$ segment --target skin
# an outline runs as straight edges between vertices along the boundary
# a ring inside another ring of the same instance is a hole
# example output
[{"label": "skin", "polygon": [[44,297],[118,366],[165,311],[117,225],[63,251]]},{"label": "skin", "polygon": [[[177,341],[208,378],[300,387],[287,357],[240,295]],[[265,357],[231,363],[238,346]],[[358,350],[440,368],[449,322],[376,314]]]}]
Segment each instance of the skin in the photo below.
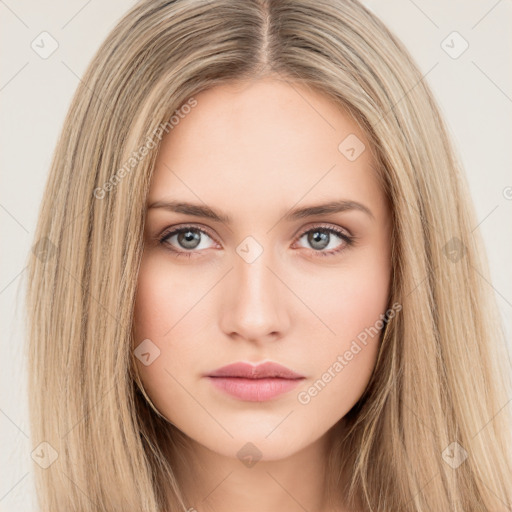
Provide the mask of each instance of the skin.
[{"label": "skin", "polygon": [[[374,368],[380,336],[373,337],[308,403],[300,403],[298,393],[306,391],[344,354],[362,331],[373,325],[389,307],[391,232],[389,205],[377,179],[367,138],[352,119],[324,95],[269,77],[255,81],[219,86],[196,95],[197,105],[162,140],[148,196],[148,203],[173,200],[205,205],[233,217],[230,224],[160,208],[148,209],[145,231],[145,249],[138,279],[134,324],[134,348],[148,338],[161,352],[149,366],[136,360],[145,390],[159,411],[190,439],[190,446],[178,473],[190,506],[198,510],[249,511],[326,511],[324,470],[329,446],[329,430],[341,420],[362,395]],[[204,375],[220,367],[238,361],[252,362],[275,361],[306,377],[297,388],[263,403],[236,399],[216,389]],[[282,217],[292,209],[326,203],[332,200],[354,201],[365,205],[373,215],[355,209],[287,221]],[[171,228],[187,225],[206,230],[195,249],[175,234],[162,242],[159,238]],[[367,147],[353,162],[338,150],[341,140],[354,133]],[[237,247],[250,235],[264,251],[250,264],[237,253]],[[251,468],[242,463],[236,454],[248,441],[258,448],[262,458]],[[312,239],[317,227],[335,227],[357,238],[351,247],[337,235],[323,232],[327,242]],[[170,250],[193,253],[192,257],[178,256]],[[322,253],[342,248],[341,252],[322,257]]]}]

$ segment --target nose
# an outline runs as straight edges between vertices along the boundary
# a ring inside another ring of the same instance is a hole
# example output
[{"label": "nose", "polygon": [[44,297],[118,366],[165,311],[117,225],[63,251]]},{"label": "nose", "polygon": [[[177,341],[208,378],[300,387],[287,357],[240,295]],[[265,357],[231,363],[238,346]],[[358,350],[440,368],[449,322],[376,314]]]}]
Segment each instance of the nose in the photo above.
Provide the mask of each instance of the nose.
[{"label": "nose", "polygon": [[275,266],[267,255],[270,251],[265,251],[253,262],[249,263],[237,255],[235,256],[233,269],[226,278],[222,292],[225,296],[222,302],[221,321],[221,329],[231,338],[244,339],[252,342],[263,343],[280,339],[289,327],[289,319],[286,307],[285,286],[277,276]]}]

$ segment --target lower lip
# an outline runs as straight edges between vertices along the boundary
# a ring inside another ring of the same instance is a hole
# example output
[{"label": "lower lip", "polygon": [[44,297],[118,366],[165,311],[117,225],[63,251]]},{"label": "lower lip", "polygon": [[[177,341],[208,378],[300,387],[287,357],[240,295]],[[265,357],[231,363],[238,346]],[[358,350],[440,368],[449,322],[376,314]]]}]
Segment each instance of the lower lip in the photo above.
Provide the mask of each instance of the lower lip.
[{"label": "lower lip", "polygon": [[289,391],[296,387],[303,379],[266,378],[256,379],[252,379],[233,377],[209,377],[212,384],[226,393],[242,400],[258,402],[269,400],[279,395]]}]

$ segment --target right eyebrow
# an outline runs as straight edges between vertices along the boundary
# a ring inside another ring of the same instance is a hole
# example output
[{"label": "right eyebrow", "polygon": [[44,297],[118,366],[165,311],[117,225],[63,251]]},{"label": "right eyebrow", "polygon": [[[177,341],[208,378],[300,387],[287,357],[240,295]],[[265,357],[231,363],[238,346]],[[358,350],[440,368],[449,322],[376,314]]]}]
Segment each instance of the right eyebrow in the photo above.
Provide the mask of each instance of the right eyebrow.
[{"label": "right eyebrow", "polygon": [[230,224],[232,221],[231,217],[221,212],[217,212],[206,205],[194,204],[186,202],[172,201],[158,201],[151,203],[148,207],[148,209],[154,209],[161,208],[169,211],[198,217],[202,217],[227,224]]},{"label": "right eyebrow", "polygon": [[[375,219],[374,215],[368,207],[358,202],[347,200],[336,200],[327,203],[294,209],[286,213],[282,216],[287,221],[292,221],[308,217],[332,214],[345,211],[356,210],[363,212],[371,218]],[[193,216],[206,218],[227,224],[232,223],[232,218],[225,213],[213,209],[206,205],[196,204],[178,201],[161,200],[151,203],[147,209],[154,209],[161,208],[169,211]]]}]

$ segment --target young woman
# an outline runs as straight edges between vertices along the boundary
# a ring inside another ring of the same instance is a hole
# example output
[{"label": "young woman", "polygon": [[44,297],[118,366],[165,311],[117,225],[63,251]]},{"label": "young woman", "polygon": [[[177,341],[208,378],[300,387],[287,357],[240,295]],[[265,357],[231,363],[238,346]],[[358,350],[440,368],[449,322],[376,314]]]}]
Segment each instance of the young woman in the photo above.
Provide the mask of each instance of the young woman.
[{"label": "young woman", "polygon": [[375,16],[355,0],[233,1],[141,1],[120,21],[94,57],[72,102],[55,155],[41,211],[30,269],[28,297],[31,426],[39,503],[42,511],[333,511],[507,511],[512,504],[510,444],[510,385],[505,344],[491,289],[485,281],[487,265],[463,175],[429,87],[404,47]]}]

